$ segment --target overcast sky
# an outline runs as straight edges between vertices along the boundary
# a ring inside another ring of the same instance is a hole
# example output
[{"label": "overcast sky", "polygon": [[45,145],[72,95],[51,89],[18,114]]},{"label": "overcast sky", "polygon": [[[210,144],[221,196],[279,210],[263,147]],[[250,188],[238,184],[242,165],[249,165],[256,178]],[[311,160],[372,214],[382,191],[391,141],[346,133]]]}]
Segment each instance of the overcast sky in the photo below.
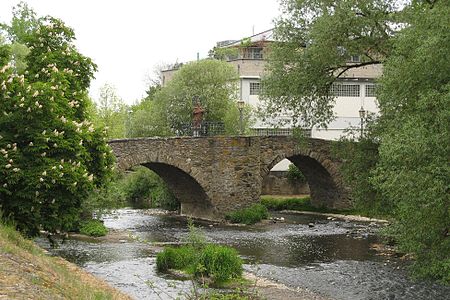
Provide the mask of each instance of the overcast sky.
[{"label": "overcast sky", "polygon": [[[217,41],[243,38],[256,33],[264,31],[273,27],[273,19],[279,15],[279,4],[278,0],[131,0],[27,0],[26,2],[37,12],[38,16],[49,15],[60,18],[68,25],[74,29],[77,38],[76,45],[83,54],[92,58],[98,66],[96,78],[91,85],[91,96],[96,99],[100,86],[107,82],[116,87],[119,94],[127,104],[131,104],[145,95],[146,78],[154,73],[156,66],[166,63],[181,62],[195,60],[198,52],[203,59]],[[0,22],[10,22],[13,8],[20,0],[0,0]]]}]

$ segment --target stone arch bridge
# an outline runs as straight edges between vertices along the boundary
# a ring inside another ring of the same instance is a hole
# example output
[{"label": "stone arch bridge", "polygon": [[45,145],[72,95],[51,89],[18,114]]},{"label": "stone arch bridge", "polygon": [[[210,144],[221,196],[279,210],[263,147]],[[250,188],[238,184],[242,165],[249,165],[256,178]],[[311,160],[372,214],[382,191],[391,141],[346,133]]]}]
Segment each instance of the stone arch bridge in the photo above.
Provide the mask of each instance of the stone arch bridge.
[{"label": "stone arch bridge", "polygon": [[246,207],[259,201],[263,178],[268,174],[272,167],[282,160],[287,158],[301,170],[307,179],[311,193],[311,201],[314,206],[324,206],[330,208],[344,208],[349,207],[348,189],[344,185],[339,170],[341,162],[331,156],[332,141],[313,139],[306,139],[301,142],[289,136],[270,136],[264,137],[252,136],[250,137],[185,137],[163,138],[144,138],[113,140],[109,142],[117,159],[118,168],[124,171],[139,165],[147,167],[157,173],[168,185],[181,203],[181,214],[205,219],[222,219],[227,212]]}]

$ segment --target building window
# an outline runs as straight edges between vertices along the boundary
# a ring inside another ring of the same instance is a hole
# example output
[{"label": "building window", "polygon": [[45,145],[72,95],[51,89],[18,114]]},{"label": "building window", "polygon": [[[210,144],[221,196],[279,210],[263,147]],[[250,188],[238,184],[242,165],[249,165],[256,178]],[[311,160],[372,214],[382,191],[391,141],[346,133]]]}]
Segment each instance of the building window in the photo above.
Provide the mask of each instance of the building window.
[{"label": "building window", "polygon": [[260,82],[250,82],[250,95],[259,95],[260,93]]},{"label": "building window", "polygon": [[377,88],[375,84],[366,84],[365,87],[365,96],[368,97],[375,97],[377,96],[376,92],[376,88]]},{"label": "building window", "polygon": [[257,47],[249,47],[244,50],[244,57],[242,58],[249,59],[263,59],[263,48]]},{"label": "building window", "polygon": [[353,63],[360,63],[361,61],[361,57],[358,55],[353,55],[349,57],[348,62]]},{"label": "building window", "polygon": [[360,97],[360,85],[358,84],[348,84],[334,83],[331,88],[331,94],[337,97]]}]

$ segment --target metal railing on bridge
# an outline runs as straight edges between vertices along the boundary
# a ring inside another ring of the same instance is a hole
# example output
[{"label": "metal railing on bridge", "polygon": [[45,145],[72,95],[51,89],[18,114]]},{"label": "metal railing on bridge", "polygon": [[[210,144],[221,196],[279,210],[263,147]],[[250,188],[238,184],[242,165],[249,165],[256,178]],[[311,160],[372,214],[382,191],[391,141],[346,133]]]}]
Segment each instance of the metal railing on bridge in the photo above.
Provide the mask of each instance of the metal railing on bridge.
[{"label": "metal railing on bridge", "polygon": [[181,124],[180,128],[176,130],[177,136],[212,136],[225,135],[225,127],[223,122],[215,122],[203,121],[200,125],[196,126],[192,123]]}]

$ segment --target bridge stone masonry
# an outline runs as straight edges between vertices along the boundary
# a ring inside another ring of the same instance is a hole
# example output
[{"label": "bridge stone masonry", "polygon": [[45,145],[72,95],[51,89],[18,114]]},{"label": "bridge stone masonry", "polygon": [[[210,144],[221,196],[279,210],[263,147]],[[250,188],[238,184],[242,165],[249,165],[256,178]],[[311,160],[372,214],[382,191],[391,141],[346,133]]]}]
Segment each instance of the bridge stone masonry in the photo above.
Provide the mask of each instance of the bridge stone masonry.
[{"label": "bridge stone masonry", "polygon": [[339,170],[341,162],[331,156],[331,141],[312,139],[306,139],[301,142],[292,137],[282,136],[216,137],[141,138],[113,140],[109,143],[117,159],[117,165],[120,170],[128,170],[135,166],[142,165],[154,171],[164,180],[181,203],[181,214],[194,217],[215,220],[222,219],[227,212],[246,207],[260,200],[263,178],[268,175],[272,167],[286,157],[301,170],[307,179],[310,188],[312,205],[319,207],[324,206],[330,208],[346,208],[350,206],[350,202],[348,190],[343,183]]}]

